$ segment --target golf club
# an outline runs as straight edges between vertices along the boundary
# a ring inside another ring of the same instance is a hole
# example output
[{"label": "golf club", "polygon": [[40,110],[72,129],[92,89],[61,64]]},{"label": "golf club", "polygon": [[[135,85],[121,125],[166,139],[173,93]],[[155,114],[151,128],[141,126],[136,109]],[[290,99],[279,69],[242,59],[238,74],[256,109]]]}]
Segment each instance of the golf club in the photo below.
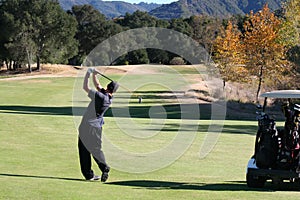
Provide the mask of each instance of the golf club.
[{"label": "golf club", "polygon": [[[96,72],[103,77],[110,81],[115,81],[113,80],[107,76],[101,73],[97,70],[94,68],[92,68],[92,72],[95,71]],[[135,93],[133,92],[128,88],[124,86],[119,84],[120,86],[121,87],[133,95]],[[138,103],[142,103],[142,98],[143,97],[139,96],[136,95],[138,99]]]},{"label": "golf club", "polygon": [[107,79],[111,81],[114,81],[112,79],[103,74],[96,70],[95,70],[98,74]]}]

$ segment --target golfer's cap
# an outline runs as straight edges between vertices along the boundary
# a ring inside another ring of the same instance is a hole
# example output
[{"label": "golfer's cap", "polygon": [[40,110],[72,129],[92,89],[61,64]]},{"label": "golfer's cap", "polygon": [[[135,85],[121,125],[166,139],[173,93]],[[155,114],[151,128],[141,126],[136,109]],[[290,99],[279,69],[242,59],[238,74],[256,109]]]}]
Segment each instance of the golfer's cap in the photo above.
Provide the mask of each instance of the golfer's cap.
[{"label": "golfer's cap", "polygon": [[119,84],[117,82],[113,81],[111,82],[107,85],[107,89],[109,90],[113,93],[115,93],[119,87]]}]

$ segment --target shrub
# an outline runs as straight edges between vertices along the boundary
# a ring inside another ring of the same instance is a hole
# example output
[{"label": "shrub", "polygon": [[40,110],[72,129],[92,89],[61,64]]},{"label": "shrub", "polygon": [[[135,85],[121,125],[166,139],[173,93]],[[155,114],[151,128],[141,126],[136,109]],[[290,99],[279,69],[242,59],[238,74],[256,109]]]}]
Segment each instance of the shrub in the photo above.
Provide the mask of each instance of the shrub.
[{"label": "shrub", "polygon": [[171,65],[185,65],[185,62],[183,58],[179,57],[174,57],[170,62]]}]

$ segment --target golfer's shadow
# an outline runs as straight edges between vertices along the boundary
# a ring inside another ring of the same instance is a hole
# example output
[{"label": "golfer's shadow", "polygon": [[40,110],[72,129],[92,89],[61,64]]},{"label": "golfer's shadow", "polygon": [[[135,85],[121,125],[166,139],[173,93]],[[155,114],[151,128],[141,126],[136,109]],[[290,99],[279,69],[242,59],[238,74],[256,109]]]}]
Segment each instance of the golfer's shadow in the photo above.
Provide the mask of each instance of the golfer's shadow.
[{"label": "golfer's shadow", "polygon": [[127,186],[139,188],[145,188],[155,190],[202,190],[221,191],[246,191],[252,190],[247,187],[247,186],[245,182],[232,182],[221,184],[215,184],[197,183],[175,182],[164,181],[142,180],[132,180],[128,181],[122,181],[105,183],[111,185]]},{"label": "golfer's shadow", "polygon": [[215,191],[254,191],[269,192],[277,190],[284,191],[299,191],[299,185],[291,185],[287,184],[281,188],[274,188],[271,183],[267,183],[264,188],[249,188],[245,181],[226,181],[223,183],[211,183],[213,184],[205,183],[198,183],[176,182],[162,181],[144,180],[132,180],[128,181],[124,181],[112,182],[105,183],[111,185],[125,186],[139,188],[145,188],[151,190],[192,190]]}]

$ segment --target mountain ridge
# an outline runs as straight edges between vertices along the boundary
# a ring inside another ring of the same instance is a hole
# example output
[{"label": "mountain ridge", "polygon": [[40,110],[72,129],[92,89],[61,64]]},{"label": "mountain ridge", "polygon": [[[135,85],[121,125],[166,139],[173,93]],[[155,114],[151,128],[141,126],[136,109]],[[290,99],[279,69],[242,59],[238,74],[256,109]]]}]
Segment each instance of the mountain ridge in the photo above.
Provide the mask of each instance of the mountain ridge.
[{"label": "mountain ridge", "polygon": [[149,14],[154,16],[158,18],[165,19],[179,18],[181,17],[185,18],[189,17],[193,15],[207,15],[217,17],[226,17],[239,14],[243,15],[248,13],[252,10],[255,12],[260,10],[267,2],[271,10],[276,10],[280,8],[282,3],[286,0],[180,0],[169,4],[163,5],[149,12]]},{"label": "mountain ridge", "polygon": [[132,13],[138,10],[142,11],[147,12],[151,15],[161,19],[186,18],[195,15],[207,15],[217,17],[227,17],[238,14],[243,15],[248,13],[252,10],[255,12],[261,9],[266,2],[272,11],[276,10],[280,8],[282,3],[287,0],[181,0],[168,4],[164,4],[146,3],[142,2],[137,4],[133,4],[121,1],[113,1],[91,0],[59,0],[60,3],[63,9],[67,10],[71,9],[73,5],[82,5],[87,4],[91,5],[98,10],[108,18],[112,18],[116,17],[123,16],[127,13]]},{"label": "mountain ridge", "polygon": [[163,4],[148,3],[142,2],[137,4],[133,4],[121,1],[112,1],[92,0],[59,0],[60,5],[61,5],[64,10],[71,10],[72,6],[77,5],[82,5],[87,4],[91,5],[98,10],[108,18],[112,18],[122,16],[126,14],[127,13],[132,13],[138,10],[146,12],[148,12],[162,5]]}]

